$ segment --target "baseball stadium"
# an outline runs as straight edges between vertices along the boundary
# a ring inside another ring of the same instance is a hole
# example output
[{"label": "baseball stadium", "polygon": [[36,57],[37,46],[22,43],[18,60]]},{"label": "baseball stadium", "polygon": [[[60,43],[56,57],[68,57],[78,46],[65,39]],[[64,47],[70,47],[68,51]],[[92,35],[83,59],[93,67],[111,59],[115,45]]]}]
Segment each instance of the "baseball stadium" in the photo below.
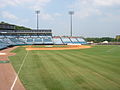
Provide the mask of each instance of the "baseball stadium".
[{"label": "baseball stadium", "polygon": [[0,24],[0,78],[1,76],[0,83],[0,90],[120,90],[120,45],[88,45],[84,38],[79,36],[53,36],[53,33],[51,29],[23,30],[16,30],[14,25],[4,24]]}]

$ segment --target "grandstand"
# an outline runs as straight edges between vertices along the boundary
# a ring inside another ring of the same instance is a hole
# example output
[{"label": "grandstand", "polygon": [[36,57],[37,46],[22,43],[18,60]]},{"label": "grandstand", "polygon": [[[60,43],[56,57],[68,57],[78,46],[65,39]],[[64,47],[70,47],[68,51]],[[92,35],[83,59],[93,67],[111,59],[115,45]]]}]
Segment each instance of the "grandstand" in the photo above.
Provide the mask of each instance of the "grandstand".
[{"label": "grandstand", "polygon": [[62,36],[56,36],[52,37],[53,39],[53,43],[56,44],[67,44],[65,45],[70,44],[87,44],[85,40],[81,37],[76,37]]},{"label": "grandstand", "polygon": [[[36,44],[38,45],[47,44],[47,45],[52,44],[59,45],[57,44],[61,45],[66,44],[64,45],[71,44],[86,44],[86,42],[83,38],[79,37],[70,37],[60,36],[62,37],[58,36],[52,36],[52,30],[48,29],[32,30],[18,30],[14,29],[13,24],[11,27],[9,24],[10,29],[8,28],[5,29],[4,27],[3,30],[1,25],[0,34],[0,49],[1,49],[5,48],[9,46],[20,45],[31,45]],[[12,26],[13,28],[13,29],[11,28]],[[8,27],[8,24],[7,25]],[[5,28],[5,25],[4,26]]]}]

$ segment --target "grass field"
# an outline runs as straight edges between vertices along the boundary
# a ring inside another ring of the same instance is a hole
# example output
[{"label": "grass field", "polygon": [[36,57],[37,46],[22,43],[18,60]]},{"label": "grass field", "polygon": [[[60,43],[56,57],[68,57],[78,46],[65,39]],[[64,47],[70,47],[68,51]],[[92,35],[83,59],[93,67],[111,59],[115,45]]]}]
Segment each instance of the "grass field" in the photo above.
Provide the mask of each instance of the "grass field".
[{"label": "grass field", "polygon": [[[65,50],[41,51],[28,51],[28,55],[27,55],[25,63],[21,70],[19,78],[20,78],[22,82],[26,89],[27,90],[120,90],[120,46],[92,46],[94,47],[88,49],[70,50]],[[17,72],[21,64],[24,57],[27,52],[24,47],[20,47],[13,51],[14,52],[18,54],[15,56],[10,57],[11,62],[13,65],[16,71]]]}]

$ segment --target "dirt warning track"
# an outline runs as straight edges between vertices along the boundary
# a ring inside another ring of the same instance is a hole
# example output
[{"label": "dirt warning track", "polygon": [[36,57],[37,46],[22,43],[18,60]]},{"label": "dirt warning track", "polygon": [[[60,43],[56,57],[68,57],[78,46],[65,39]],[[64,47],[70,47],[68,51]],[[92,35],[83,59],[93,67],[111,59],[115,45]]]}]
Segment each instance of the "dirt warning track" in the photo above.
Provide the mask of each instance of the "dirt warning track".
[{"label": "dirt warning track", "polygon": [[[76,49],[80,49],[91,48],[91,46],[79,45],[63,45],[63,47],[54,47],[54,44],[52,48],[52,45],[48,45],[48,47],[37,47],[29,46],[25,49],[28,50],[65,50]],[[66,46],[66,47],[65,48],[65,46]]]}]

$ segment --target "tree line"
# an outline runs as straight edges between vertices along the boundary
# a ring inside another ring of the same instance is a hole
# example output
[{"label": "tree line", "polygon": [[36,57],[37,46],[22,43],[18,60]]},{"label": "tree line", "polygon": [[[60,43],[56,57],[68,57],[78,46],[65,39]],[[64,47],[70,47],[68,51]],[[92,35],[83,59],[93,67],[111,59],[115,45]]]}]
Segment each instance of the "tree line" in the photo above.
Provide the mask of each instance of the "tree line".
[{"label": "tree line", "polygon": [[103,41],[114,42],[120,42],[120,37],[119,39],[108,37],[103,37],[101,38],[83,38],[88,42],[94,41],[92,42],[96,43],[103,42]]}]

